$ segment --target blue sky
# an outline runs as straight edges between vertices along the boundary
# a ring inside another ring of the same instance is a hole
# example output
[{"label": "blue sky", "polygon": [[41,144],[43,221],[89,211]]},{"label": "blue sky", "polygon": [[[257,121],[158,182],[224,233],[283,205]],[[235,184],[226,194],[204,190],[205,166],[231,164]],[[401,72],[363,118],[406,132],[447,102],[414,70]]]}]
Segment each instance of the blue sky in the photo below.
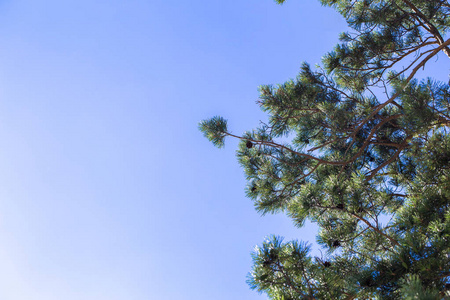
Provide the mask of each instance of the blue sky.
[{"label": "blue sky", "polygon": [[196,129],[200,120],[216,115],[228,117],[231,130],[236,134],[255,127],[265,118],[256,105],[258,85],[283,82],[296,76],[302,60],[315,64],[336,43],[338,33],[345,30],[345,23],[337,13],[313,0],[291,0],[281,7],[270,0],[225,1],[175,0],[45,1],[3,0],[0,4],[0,300],[142,299],[187,300],[218,299],[266,299],[248,288],[244,280],[251,267],[250,251],[270,233],[314,242],[315,229],[312,225],[302,229],[294,228],[290,220],[282,216],[259,216],[244,194],[244,176],[234,157],[237,142],[230,140],[222,151],[215,148]]}]

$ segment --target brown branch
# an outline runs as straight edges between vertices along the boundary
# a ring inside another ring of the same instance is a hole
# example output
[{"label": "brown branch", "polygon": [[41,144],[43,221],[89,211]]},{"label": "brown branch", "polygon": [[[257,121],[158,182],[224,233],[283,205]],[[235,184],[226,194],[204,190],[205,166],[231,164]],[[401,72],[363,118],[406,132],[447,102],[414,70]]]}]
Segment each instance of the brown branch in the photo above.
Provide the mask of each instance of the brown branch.
[{"label": "brown branch", "polygon": [[[428,27],[427,31],[431,33],[436,39],[439,43],[441,46],[445,43],[443,38],[441,34],[440,34],[438,30],[428,19],[417,7],[408,0],[402,0],[405,4],[411,8],[422,20]],[[449,49],[446,44],[443,48],[444,53],[449,57],[450,57],[450,49]]]},{"label": "brown branch", "polygon": [[407,147],[409,139],[412,137],[410,136],[408,136],[405,140],[405,142],[401,145],[393,156],[388,160],[384,162],[376,168],[370,172],[370,175],[366,178],[366,182],[370,181],[375,175],[378,171],[398,158],[401,152],[402,151]]},{"label": "brown branch", "polygon": [[324,164],[335,165],[341,165],[345,163],[346,162],[336,162],[324,160],[314,156],[298,152],[291,149],[283,145],[276,143],[272,141],[267,141],[255,140],[235,135],[228,132],[224,132],[224,134],[238,139],[251,141],[255,143],[260,144],[266,145],[285,150],[294,154],[304,157],[308,159],[312,159]]},{"label": "brown branch", "polygon": [[[420,68],[425,65],[428,60],[429,60],[445,47],[449,45],[450,45],[450,39],[448,39],[448,40],[438,47],[423,60],[413,69],[411,73],[405,81],[406,83],[404,88],[406,88],[409,83]],[[389,104],[390,104],[401,94],[401,90],[392,95],[387,101],[382,104],[378,105],[378,106],[355,130],[354,137],[360,129],[371,119],[380,111]]]},{"label": "brown branch", "polygon": [[349,211],[347,212],[363,222],[372,229],[381,235],[388,239],[394,244],[397,246],[401,246],[400,245],[395,239],[384,233],[378,228],[373,226],[372,224],[365,219],[358,215],[352,212]]},{"label": "brown branch", "polygon": [[[398,246],[400,245],[395,239],[384,233],[377,227],[373,226],[370,222],[355,213],[348,210],[344,210],[344,211],[353,216],[359,220],[363,222],[369,227],[381,235],[388,239],[394,244]],[[318,205],[313,205],[320,208],[328,209],[341,210],[335,207],[324,206]]]}]

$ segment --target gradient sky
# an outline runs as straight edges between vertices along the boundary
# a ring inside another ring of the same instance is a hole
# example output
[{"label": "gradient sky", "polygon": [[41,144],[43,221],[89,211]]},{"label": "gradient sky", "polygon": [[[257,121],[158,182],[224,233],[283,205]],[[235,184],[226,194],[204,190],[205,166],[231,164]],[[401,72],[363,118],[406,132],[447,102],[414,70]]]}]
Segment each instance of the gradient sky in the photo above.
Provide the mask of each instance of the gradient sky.
[{"label": "gradient sky", "polygon": [[245,279],[251,267],[250,251],[270,234],[314,242],[315,226],[296,229],[290,220],[282,216],[260,216],[254,211],[252,202],[244,196],[245,177],[234,156],[237,142],[229,140],[224,150],[215,149],[198,131],[198,121],[215,115],[221,115],[229,119],[230,130],[238,134],[255,127],[265,118],[256,105],[258,85],[283,82],[296,76],[302,60],[314,65],[337,41],[338,33],[345,30],[344,20],[331,9],[322,7],[316,0],[291,0],[281,7],[270,0],[190,0],[129,0],[125,1],[49,0],[44,1],[2,0],[0,7],[0,300],[140,300],[267,299],[248,288]]}]

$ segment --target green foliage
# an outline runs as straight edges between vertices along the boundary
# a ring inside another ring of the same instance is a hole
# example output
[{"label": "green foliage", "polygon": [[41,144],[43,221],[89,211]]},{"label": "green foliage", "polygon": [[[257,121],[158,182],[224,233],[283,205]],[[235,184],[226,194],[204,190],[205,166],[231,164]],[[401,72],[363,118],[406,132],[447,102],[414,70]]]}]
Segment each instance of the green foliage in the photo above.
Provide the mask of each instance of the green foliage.
[{"label": "green foliage", "polygon": [[424,288],[421,281],[417,275],[409,275],[402,281],[401,292],[404,300],[438,300],[442,298],[439,295],[438,291],[434,290],[428,290]]},{"label": "green foliage", "polygon": [[309,255],[309,247],[300,241],[284,242],[278,236],[267,239],[253,254],[254,265],[248,280],[250,286],[274,299],[450,299],[450,103],[450,84],[429,78],[422,81],[413,77],[440,53],[450,59],[450,39],[445,40],[450,30],[450,3],[442,0],[321,0],[322,4],[335,8],[347,21],[353,33],[341,33],[339,44],[323,58],[323,66],[313,70],[306,62],[302,65],[297,78],[275,86],[261,85],[259,105],[268,115],[270,122],[240,136],[228,133],[225,119],[215,117],[200,124],[200,130],[217,146],[222,147],[226,135],[241,139],[237,155],[248,181],[247,194],[254,202],[256,210],[261,213],[287,213],[300,228],[308,218],[319,225],[317,241],[326,251],[325,257],[314,258]]},{"label": "green foliage", "polygon": [[210,119],[200,122],[199,127],[200,131],[203,132],[204,136],[209,140],[216,146],[219,148],[224,147],[224,139],[226,135],[227,129],[227,121],[223,118],[219,116],[216,116]]}]

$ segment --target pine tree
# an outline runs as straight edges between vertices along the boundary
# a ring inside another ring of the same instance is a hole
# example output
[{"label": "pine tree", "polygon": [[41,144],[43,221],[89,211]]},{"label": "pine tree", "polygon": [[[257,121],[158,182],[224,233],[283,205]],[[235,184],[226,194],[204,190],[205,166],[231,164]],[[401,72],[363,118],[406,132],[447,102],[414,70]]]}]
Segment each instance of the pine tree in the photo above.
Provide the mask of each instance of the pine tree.
[{"label": "pine tree", "polygon": [[322,65],[314,70],[304,62],[297,78],[276,86],[260,86],[260,107],[268,114],[269,122],[240,136],[231,133],[224,118],[218,116],[201,122],[200,129],[217,147],[222,147],[227,136],[241,139],[237,155],[248,180],[247,194],[261,214],[285,212],[300,227],[307,218],[319,225],[317,242],[327,250],[325,257],[312,257],[307,243],[297,241],[285,242],[279,237],[271,237],[253,252],[254,265],[248,280],[251,288],[264,292],[272,299],[450,299],[450,137],[448,133],[450,122],[450,84],[429,78],[421,80],[415,78],[417,71],[436,60],[437,54],[443,59],[450,58],[450,39],[446,39],[450,28],[450,2],[443,0],[321,0],[322,4],[335,8],[347,21],[353,33],[341,33],[339,44],[323,58]]}]

